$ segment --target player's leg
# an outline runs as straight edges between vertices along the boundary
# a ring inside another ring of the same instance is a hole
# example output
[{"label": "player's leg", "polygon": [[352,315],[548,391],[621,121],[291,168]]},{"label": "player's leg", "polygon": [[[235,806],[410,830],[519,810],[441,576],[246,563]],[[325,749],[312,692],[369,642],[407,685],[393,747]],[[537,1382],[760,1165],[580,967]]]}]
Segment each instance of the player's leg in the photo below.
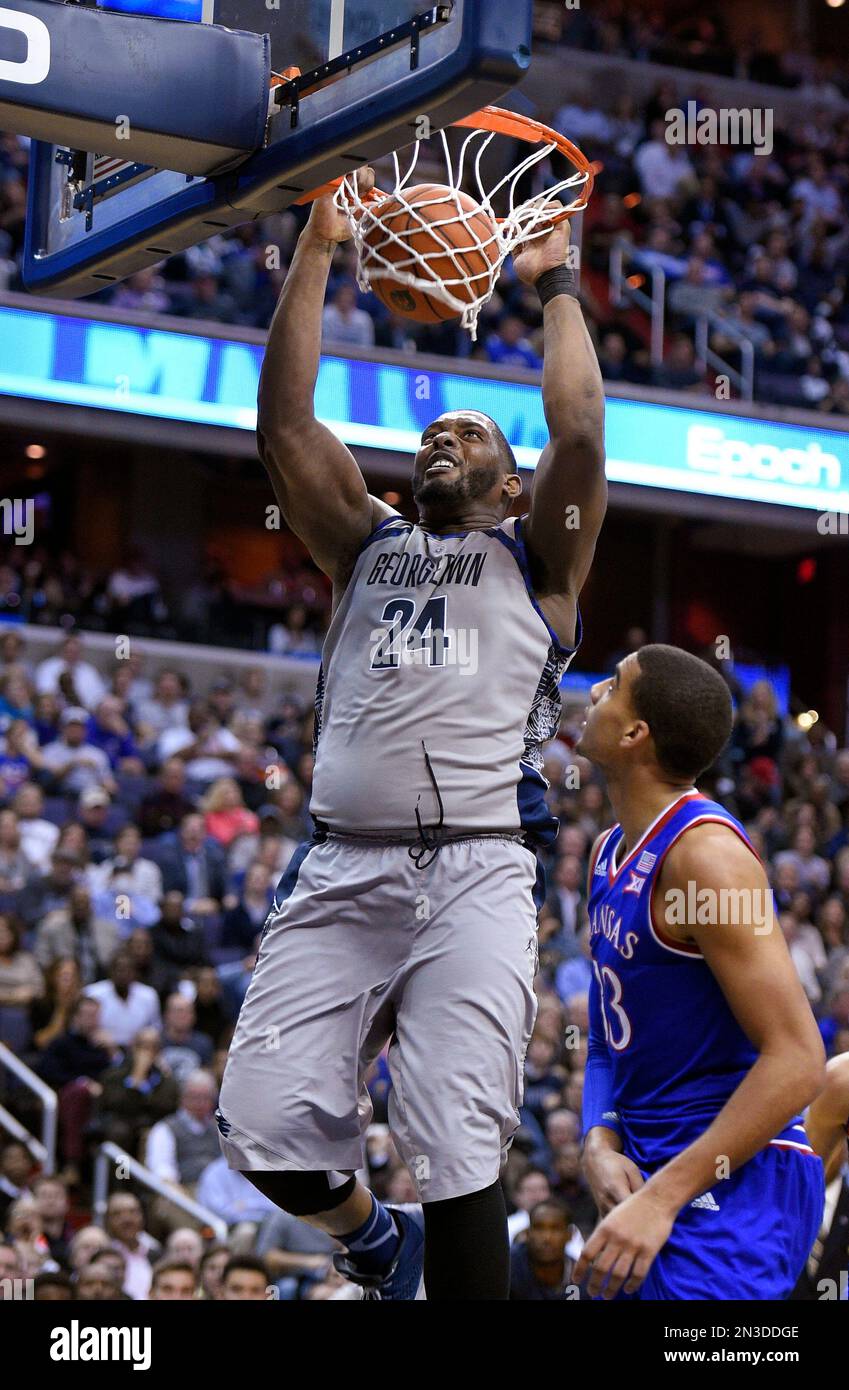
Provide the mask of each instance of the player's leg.
[{"label": "player's leg", "polygon": [[363,1136],[372,1112],[363,1079],[368,1057],[379,1051],[391,1029],[395,1013],[386,998],[386,982],[398,972],[408,952],[408,934],[394,930],[391,905],[383,901],[372,868],[346,846],[332,841],[312,847],[287,880],[288,895],[269,919],[250,986],[236,1028],[222,1084],[218,1116],[222,1149],[229,1162],[282,1208],[339,1238],[364,1274],[378,1274],[391,1266],[400,1246],[398,1222],[352,1175],[364,1162]]},{"label": "player's leg", "polygon": [[389,1059],[393,1078],[389,1117],[395,1140],[411,1172],[424,1206],[426,1233],[425,1287],[429,1299],[507,1299],[509,1290],[509,1250],[504,1201],[498,1180],[507,1147],[519,1122],[524,1059],[536,1012],[533,982],[536,966],[535,857],[514,841],[480,839],[444,846],[434,864],[415,878],[413,886],[427,910],[417,928],[417,944],[405,972]]},{"label": "player's leg", "polygon": [[348,1258],[358,1274],[368,1277],[384,1275],[392,1266],[399,1252],[405,1233],[404,1224],[352,1175],[314,1172],[268,1172],[243,1170],[243,1175],[266,1196],[285,1211],[337,1238],[347,1251]]},{"label": "player's leg", "polygon": [[789,1298],[815,1239],[821,1218],[824,1190],[821,1160],[811,1153],[769,1145],[739,1169],[684,1208],[675,1222],[669,1240],[654,1261],[636,1299],[675,1301],[782,1300]]}]

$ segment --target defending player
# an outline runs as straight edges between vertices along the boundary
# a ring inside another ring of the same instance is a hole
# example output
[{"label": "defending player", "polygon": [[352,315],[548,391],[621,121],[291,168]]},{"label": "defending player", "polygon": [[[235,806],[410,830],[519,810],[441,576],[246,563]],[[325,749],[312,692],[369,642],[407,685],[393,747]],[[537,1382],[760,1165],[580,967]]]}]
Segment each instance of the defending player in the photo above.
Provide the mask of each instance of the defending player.
[{"label": "defending player", "polygon": [[418,525],[371,496],[353,456],[313,415],[323,303],[334,247],[349,236],[348,224],[327,197],[316,202],[299,244],[271,327],[259,394],[259,448],[288,523],[334,583],[334,615],[325,644],[317,702],[313,842],[297,853],[271,913],[223,1078],[219,1121],[227,1159],[282,1207],[336,1235],[348,1249],[338,1265],[373,1297],[413,1299],[422,1269],[422,1234],[408,1212],[388,1212],[352,1175],[363,1163],[363,1135],[371,1109],[363,1078],[371,1060],[390,1038],[391,1130],[425,1205],[427,1298],[508,1299],[510,1260],[499,1168],[518,1121],[524,1056],[535,1016],[537,846],[550,842],[558,827],[545,805],[540,748],[559,725],[559,682],[581,638],[578,602],[605,510],[602,382],[566,262],[569,233],[565,222],[515,257],[518,277],[537,288],[544,307],[545,363],[542,393],[550,440],[539,459],[529,516],[507,520],[522,487],[511,448],[495,422],[477,411],[447,410],[425,427],[412,472]]},{"label": "defending player", "polygon": [[603,1218],[582,1251],[575,1279],[588,1275],[588,1292],[611,1299],[621,1290],[648,1299],[767,1299],[788,1297],[815,1237],[823,1205],[823,1165],[808,1143],[799,1113],[823,1085],[823,1046],[776,920],[765,874],[739,823],[721,806],[701,796],[693,782],[717,757],[731,732],[732,712],[727,685],[709,665],[674,647],[650,645],[620,662],[613,677],[595,685],[579,749],[604,771],[618,823],[598,839],[590,861],[588,902],[594,970],[590,999],[590,1043],[584,1099],[585,1169]]},{"label": "defending player", "polygon": [[810,1106],[806,1115],[805,1128],[812,1147],[822,1159],[825,1167],[825,1179],[828,1184],[835,1178],[847,1160],[847,1140],[849,1136],[849,1053],[845,1053],[831,1059],[827,1064],[825,1086]]}]

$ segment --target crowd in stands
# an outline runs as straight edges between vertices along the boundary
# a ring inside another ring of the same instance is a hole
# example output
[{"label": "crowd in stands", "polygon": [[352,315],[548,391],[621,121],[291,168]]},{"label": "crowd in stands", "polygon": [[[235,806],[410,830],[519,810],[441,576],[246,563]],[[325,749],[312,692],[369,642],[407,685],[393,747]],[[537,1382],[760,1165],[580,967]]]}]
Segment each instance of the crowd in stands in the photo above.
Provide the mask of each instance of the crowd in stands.
[{"label": "crowd in stands", "polygon": [[[311,833],[307,811],[313,762],[311,711],[268,687],[263,672],[251,667],[236,682],[224,673],[202,701],[176,670],[150,670],[135,656],[99,672],[76,634],[34,665],[18,633],[7,628],[0,641],[0,1036],[59,1096],[58,1171],[47,1177],[23,1143],[7,1135],[0,1146],[0,1280],[31,1279],[36,1298],[220,1298],[345,1299],[355,1292],[332,1268],[333,1240],[277,1209],[220,1158],[214,1110],[229,1041],[248,984],[272,895],[298,842]],[[513,1247],[513,1299],[567,1298],[572,1264],[596,1217],[581,1171],[579,1133],[590,974],[585,882],[590,847],[612,818],[602,783],[574,750],[581,710],[567,706],[558,736],[545,749],[550,803],[563,828],[547,863],[548,896],[540,918],[539,1014],[527,1057],[522,1121],[505,1172]],[[778,919],[830,1055],[849,1051],[849,753],[820,720],[805,731],[779,712],[774,689],[763,681],[744,694],[737,694],[737,719],[729,747],[701,785],[739,816],[769,870]],[[368,1141],[368,1180],[380,1198],[414,1202],[415,1187],[392,1147],[387,1125],[388,1067],[381,1055],[367,1077],[375,1114]],[[93,1155],[106,1139],[143,1161],[167,1187],[161,1196],[113,1173],[104,1227],[92,1221]],[[10,1073],[0,1067],[1,1101],[33,1132],[38,1132],[38,1107]],[[227,1228],[220,1240],[170,1200],[169,1191],[194,1197]]]},{"label": "crowd in stands", "polygon": [[534,34],[535,52],[549,45],[563,45],[595,53],[684,68],[796,90],[818,101],[849,97],[849,62],[844,52],[818,52],[802,32],[781,45],[769,38],[757,24],[748,24],[744,32],[722,8],[693,4],[689,13],[672,17],[654,0],[601,0],[590,7],[564,5],[558,0],[534,0]]},{"label": "crowd in stands", "polygon": [[91,567],[71,552],[46,545],[20,546],[9,540],[0,550],[0,621],[23,622],[37,626],[80,626],[96,631],[209,643],[316,660],[329,616],[331,586],[300,546],[281,556],[280,566],[254,585],[241,584],[229,577],[221,560],[209,559],[192,583],[165,592],[141,550],[128,546],[126,557],[115,569]]},{"label": "crowd in stands", "polygon": [[[773,59],[754,36],[745,50],[731,44],[717,16],[701,16],[672,27],[653,8],[611,0],[590,9],[539,4],[535,40],[630,57],[679,62],[694,69],[691,77],[662,82],[641,106],[617,90],[594,91],[592,102],[576,100],[542,109],[523,96],[524,108],[570,135],[600,167],[584,227],[582,298],[606,380],[694,391],[716,390],[715,376],[696,361],[694,330],[697,316],[708,310],[720,317],[711,327],[710,346],[735,370],[742,362],[741,338],[754,349],[755,399],[840,415],[849,413],[849,113],[849,65],[842,55],[816,60],[800,46]],[[266,329],[271,318],[307,209],[298,208],[219,235],[92,297],[115,308]],[[334,256],[322,325],[327,348],[397,348],[538,370],[543,357],[542,317],[536,295],[516,279],[509,261],[481,318],[476,342],[454,321],[429,326],[401,318],[356,283],[356,254],[348,244]],[[669,144],[665,114],[695,101],[698,109],[718,106],[703,72],[727,72],[798,87],[811,96],[804,119],[776,120],[770,148],[756,152],[752,144]],[[0,135],[0,285],[18,289],[25,214],[28,141]],[[624,237],[635,254],[627,269],[646,289],[655,267],[666,276],[666,331],[663,363],[651,362],[646,314],[611,302],[608,280],[611,245]]]}]

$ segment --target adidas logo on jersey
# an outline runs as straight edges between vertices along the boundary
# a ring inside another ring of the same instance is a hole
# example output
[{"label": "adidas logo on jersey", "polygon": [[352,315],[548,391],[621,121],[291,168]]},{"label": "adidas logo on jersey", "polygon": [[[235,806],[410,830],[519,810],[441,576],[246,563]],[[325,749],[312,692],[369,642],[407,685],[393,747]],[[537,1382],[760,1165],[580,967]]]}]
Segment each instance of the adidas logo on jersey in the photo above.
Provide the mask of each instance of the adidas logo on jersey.
[{"label": "adidas logo on jersey", "polygon": [[712,1192],[708,1191],[695,1199],[690,1204],[692,1208],[704,1209],[719,1212],[720,1208],[713,1195]]},{"label": "adidas logo on jersey", "polygon": [[607,870],[607,858],[597,863],[594,870],[594,876],[603,876]]}]

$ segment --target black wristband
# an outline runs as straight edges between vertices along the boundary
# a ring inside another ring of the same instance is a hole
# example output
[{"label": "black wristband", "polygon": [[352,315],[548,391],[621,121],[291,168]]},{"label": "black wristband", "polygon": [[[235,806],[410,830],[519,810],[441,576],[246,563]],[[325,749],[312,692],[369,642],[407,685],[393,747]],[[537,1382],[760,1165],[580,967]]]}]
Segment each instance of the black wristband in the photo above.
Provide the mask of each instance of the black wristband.
[{"label": "black wristband", "polygon": [[577,298],[578,294],[574,273],[572,269],[564,264],[543,272],[534,282],[534,286],[539,296],[543,309],[549,301],[559,295],[564,294]]}]

